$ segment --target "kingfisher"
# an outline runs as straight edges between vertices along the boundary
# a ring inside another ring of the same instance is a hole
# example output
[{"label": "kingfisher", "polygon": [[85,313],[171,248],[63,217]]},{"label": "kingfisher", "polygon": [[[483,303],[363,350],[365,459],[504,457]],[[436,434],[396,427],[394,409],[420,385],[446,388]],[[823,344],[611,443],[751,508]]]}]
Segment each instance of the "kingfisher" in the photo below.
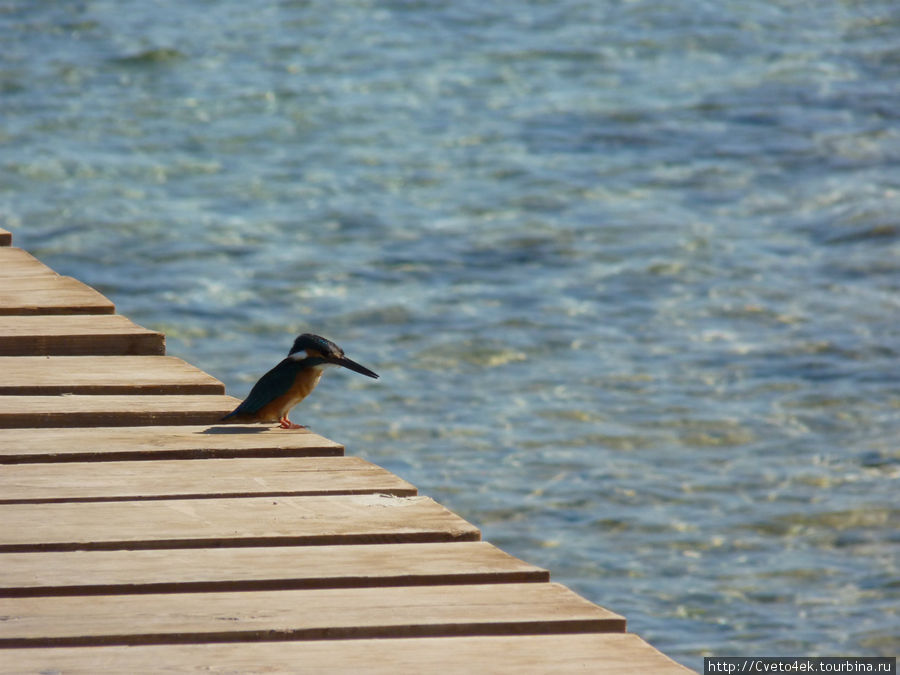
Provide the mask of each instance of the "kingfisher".
[{"label": "kingfisher", "polygon": [[329,367],[341,366],[375,379],[379,377],[376,373],[345,356],[343,350],[336,344],[320,336],[306,333],[297,337],[286,358],[261,377],[251,390],[248,396],[237,408],[221,419],[230,422],[278,422],[282,429],[297,429],[306,428],[288,420],[288,412],[311,393],[318,383],[325,369]]}]

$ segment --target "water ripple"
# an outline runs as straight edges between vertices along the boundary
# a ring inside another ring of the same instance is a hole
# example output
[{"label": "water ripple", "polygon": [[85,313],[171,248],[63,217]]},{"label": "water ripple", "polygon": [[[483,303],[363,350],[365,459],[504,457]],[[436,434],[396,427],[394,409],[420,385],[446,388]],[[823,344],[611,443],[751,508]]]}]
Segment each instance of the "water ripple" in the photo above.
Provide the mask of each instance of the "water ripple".
[{"label": "water ripple", "polygon": [[302,330],[326,334],[383,376],[376,384],[336,372],[297,413],[318,431],[399,473],[484,528],[485,537],[629,618],[630,628],[696,669],[703,654],[893,654],[899,638],[895,500],[900,426],[898,295],[898,31],[900,16],[892,3],[676,2],[346,2],[152,3],[123,13],[115,2],[14,3],[0,12],[2,106],[0,219],[24,245],[62,273],[77,276],[111,296],[122,313],[168,334],[168,349],[223,379],[231,393],[242,396]]}]

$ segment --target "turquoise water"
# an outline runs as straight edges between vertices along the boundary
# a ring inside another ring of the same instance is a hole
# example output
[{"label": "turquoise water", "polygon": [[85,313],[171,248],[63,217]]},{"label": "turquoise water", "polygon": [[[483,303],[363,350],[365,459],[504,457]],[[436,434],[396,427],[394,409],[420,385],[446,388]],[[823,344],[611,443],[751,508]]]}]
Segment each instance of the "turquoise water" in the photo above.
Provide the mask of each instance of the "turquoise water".
[{"label": "turquoise water", "polygon": [[900,10],[894,2],[719,1],[391,2],[22,2],[0,5],[0,223],[48,265],[101,289],[133,320],[168,333],[168,350],[222,379],[237,397],[286,352],[298,331],[324,334],[383,377],[377,381],[333,371],[292,417],[399,474],[484,529],[485,537],[629,619],[629,628],[685,664],[701,669],[703,655],[894,655],[900,645],[900,509],[897,496],[900,473]]}]

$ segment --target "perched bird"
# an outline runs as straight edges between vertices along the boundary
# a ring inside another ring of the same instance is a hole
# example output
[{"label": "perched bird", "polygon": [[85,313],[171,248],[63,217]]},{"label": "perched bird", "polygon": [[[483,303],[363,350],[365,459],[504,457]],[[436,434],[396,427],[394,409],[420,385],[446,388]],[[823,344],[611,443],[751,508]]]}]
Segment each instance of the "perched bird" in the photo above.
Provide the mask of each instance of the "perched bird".
[{"label": "perched bird", "polygon": [[372,378],[379,378],[377,374],[345,356],[343,350],[333,342],[314,334],[302,334],[296,338],[287,357],[259,379],[246,399],[233,411],[221,419],[225,422],[279,422],[282,429],[297,429],[305,427],[292,423],[287,417],[290,410],[312,392],[322,375],[325,368],[336,366],[344,367]]}]

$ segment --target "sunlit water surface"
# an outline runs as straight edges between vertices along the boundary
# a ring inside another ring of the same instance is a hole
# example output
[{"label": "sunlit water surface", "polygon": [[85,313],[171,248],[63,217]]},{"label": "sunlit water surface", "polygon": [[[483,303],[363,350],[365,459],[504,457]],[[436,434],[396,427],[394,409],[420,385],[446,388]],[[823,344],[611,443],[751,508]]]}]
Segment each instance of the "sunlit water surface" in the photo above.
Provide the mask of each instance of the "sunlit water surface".
[{"label": "sunlit water surface", "polygon": [[134,321],[168,333],[168,350],[222,379],[236,397],[285,354],[298,331],[325,334],[383,377],[377,381],[333,371],[293,417],[403,477],[482,528],[488,539],[629,619],[629,628],[688,666],[702,668],[702,655],[893,655],[898,651],[900,418],[900,85],[900,10],[894,2],[675,0],[512,2],[349,1],[193,3],[23,2],[0,5],[0,222],[48,265],[97,287]]}]

